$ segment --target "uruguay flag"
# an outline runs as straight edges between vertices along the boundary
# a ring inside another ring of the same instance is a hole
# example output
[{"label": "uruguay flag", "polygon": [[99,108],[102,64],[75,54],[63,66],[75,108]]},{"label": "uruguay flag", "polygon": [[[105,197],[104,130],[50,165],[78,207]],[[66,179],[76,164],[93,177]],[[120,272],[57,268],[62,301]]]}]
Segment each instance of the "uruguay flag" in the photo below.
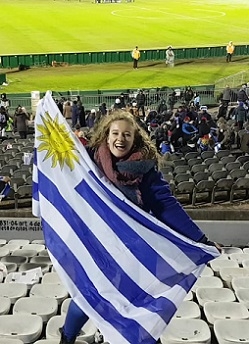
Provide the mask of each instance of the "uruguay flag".
[{"label": "uruguay flag", "polygon": [[38,106],[35,122],[35,155],[33,173],[33,214],[41,218],[45,241],[55,268],[71,296],[102,332],[106,341],[112,344],[136,344],[140,343],[149,344],[155,343],[165,329],[179,306],[207,263],[219,254],[216,248],[196,243],[177,233],[127,200],[123,194],[107,181],[91,160],[80,141],[75,137],[67,123],[59,111],[49,92]]}]

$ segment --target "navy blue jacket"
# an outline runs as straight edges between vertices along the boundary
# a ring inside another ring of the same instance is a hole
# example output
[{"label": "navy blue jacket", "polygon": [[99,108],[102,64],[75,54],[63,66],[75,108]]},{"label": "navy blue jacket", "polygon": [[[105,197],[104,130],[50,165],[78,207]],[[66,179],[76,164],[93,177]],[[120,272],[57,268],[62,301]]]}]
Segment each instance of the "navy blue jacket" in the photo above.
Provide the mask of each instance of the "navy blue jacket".
[{"label": "navy blue jacket", "polygon": [[188,215],[180,204],[172,194],[168,182],[163,179],[161,172],[159,172],[154,168],[153,168],[144,175],[141,183],[139,188],[141,192],[143,204],[143,208],[146,212],[150,212],[159,220],[177,232],[197,242],[201,242],[206,243],[207,239],[204,234]]}]

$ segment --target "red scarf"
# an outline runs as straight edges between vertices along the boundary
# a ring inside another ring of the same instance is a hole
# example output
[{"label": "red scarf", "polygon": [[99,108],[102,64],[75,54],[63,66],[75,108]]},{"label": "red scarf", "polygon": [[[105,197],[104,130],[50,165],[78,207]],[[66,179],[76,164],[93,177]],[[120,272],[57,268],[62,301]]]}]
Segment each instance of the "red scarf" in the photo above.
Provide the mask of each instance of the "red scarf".
[{"label": "red scarf", "polygon": [[[94,155],[94,160],[99,168],[101,169],[108,179],[126,195],[130,199],[135,203],[142,206],[141,193],[138,187],[141,182],[144,173],[142,173],[133,163],[134,161],[136,166],[142,160],[142,152],[137,152],[131,153],[126,159],[120,160],[115,164],[114,159],[107,144],[102,144],[96,151]],[[123,162],[124,168],[121,167]],[[131,194],[135,195],[135,199]]]}]

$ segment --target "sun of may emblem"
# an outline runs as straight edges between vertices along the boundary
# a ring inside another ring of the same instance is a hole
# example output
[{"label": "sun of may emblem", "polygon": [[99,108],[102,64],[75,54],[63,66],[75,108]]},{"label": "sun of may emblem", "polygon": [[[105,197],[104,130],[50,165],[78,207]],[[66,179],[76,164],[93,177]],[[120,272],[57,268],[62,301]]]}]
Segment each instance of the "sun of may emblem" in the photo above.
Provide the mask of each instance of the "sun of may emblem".
[{"label": "sun of may emblem", "polygon": [[38,123],[37,128],[41,133],[43,135],[38,136],[37,139],[42,142],[37,149],[39,151],[47,151],[47,152],[44,158],[44,162],[47,159],[52,158],[52,168],[55,168],[58,162],[62,170],[65,164],[72,170],[74,169],[74,162],[79,163],[79,157],[75,154],[76,148],[75,150],[75,145],[71,137],[69,132],[64,124],[60,124],[59,121],[58,114],[53,120],[47,111],[44,117],[40,116],[43,122],[43,125],[39,124]]}]

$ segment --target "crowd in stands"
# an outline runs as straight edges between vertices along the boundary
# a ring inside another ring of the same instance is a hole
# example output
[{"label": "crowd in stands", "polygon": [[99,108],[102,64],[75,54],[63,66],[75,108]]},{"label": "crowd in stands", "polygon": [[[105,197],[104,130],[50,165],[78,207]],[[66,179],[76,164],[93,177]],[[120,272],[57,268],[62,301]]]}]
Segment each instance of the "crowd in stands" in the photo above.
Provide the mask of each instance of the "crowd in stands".
[{"label": "crowd in stands", "polygon": [[[134,115],[138,123],[148,134],[155,144],[166,165],[176,165],[179,163],[188,163],[184,157],[189,153],[196,153],[199,159],[198,163],[205,161],[201,157],[202,152],[208,152],[210,157],[215,157],[219,151],[233,153],[233,150],[238,155],[247,155],[249,152],[249,120],[247,86],[243,85],[238,93],[236,102],[230,102],[233,96],[232,92],[227,85],[219,99],[220,103],[219,107],[214,111],[206,106],[201,104],[199,95],[188,86],[181,96],[182,102],[176,106],[178,100],[174,91],[169,95],[167,99],[159,99],[156,108],[151,110],[143,90],[138,90],[136,96],[132,98],[128,97],[122,93],[114,100],[112,105],[108,108],[106,103],[102,103],[96,108],[89,110],[85,110],[79,96],[73,102],[69,99],[64,101],[61,107],[61,111],[67,119],[75,133],[84,145],[87,145],[95,125],[103,115],[104,117],[113,111],[125,109]],[[166,176],[169,181],[175,177],[174,169],[173,168],[170,179]],[[223,173],[222,177],[231,178],[228,172],[226,175]],[[247,170],[240,174],[247,178]],[[219,161],[220,165],[219,167],[224,170],[224,165]],[[188,177],[193,177],[190,166],[188,166],[191,176]],[[208,179],[211,179],[211,173],[209,170]],[[183,161],[176,163],[175,159]],[[242,164],[240,166],[242,170]]]}]

